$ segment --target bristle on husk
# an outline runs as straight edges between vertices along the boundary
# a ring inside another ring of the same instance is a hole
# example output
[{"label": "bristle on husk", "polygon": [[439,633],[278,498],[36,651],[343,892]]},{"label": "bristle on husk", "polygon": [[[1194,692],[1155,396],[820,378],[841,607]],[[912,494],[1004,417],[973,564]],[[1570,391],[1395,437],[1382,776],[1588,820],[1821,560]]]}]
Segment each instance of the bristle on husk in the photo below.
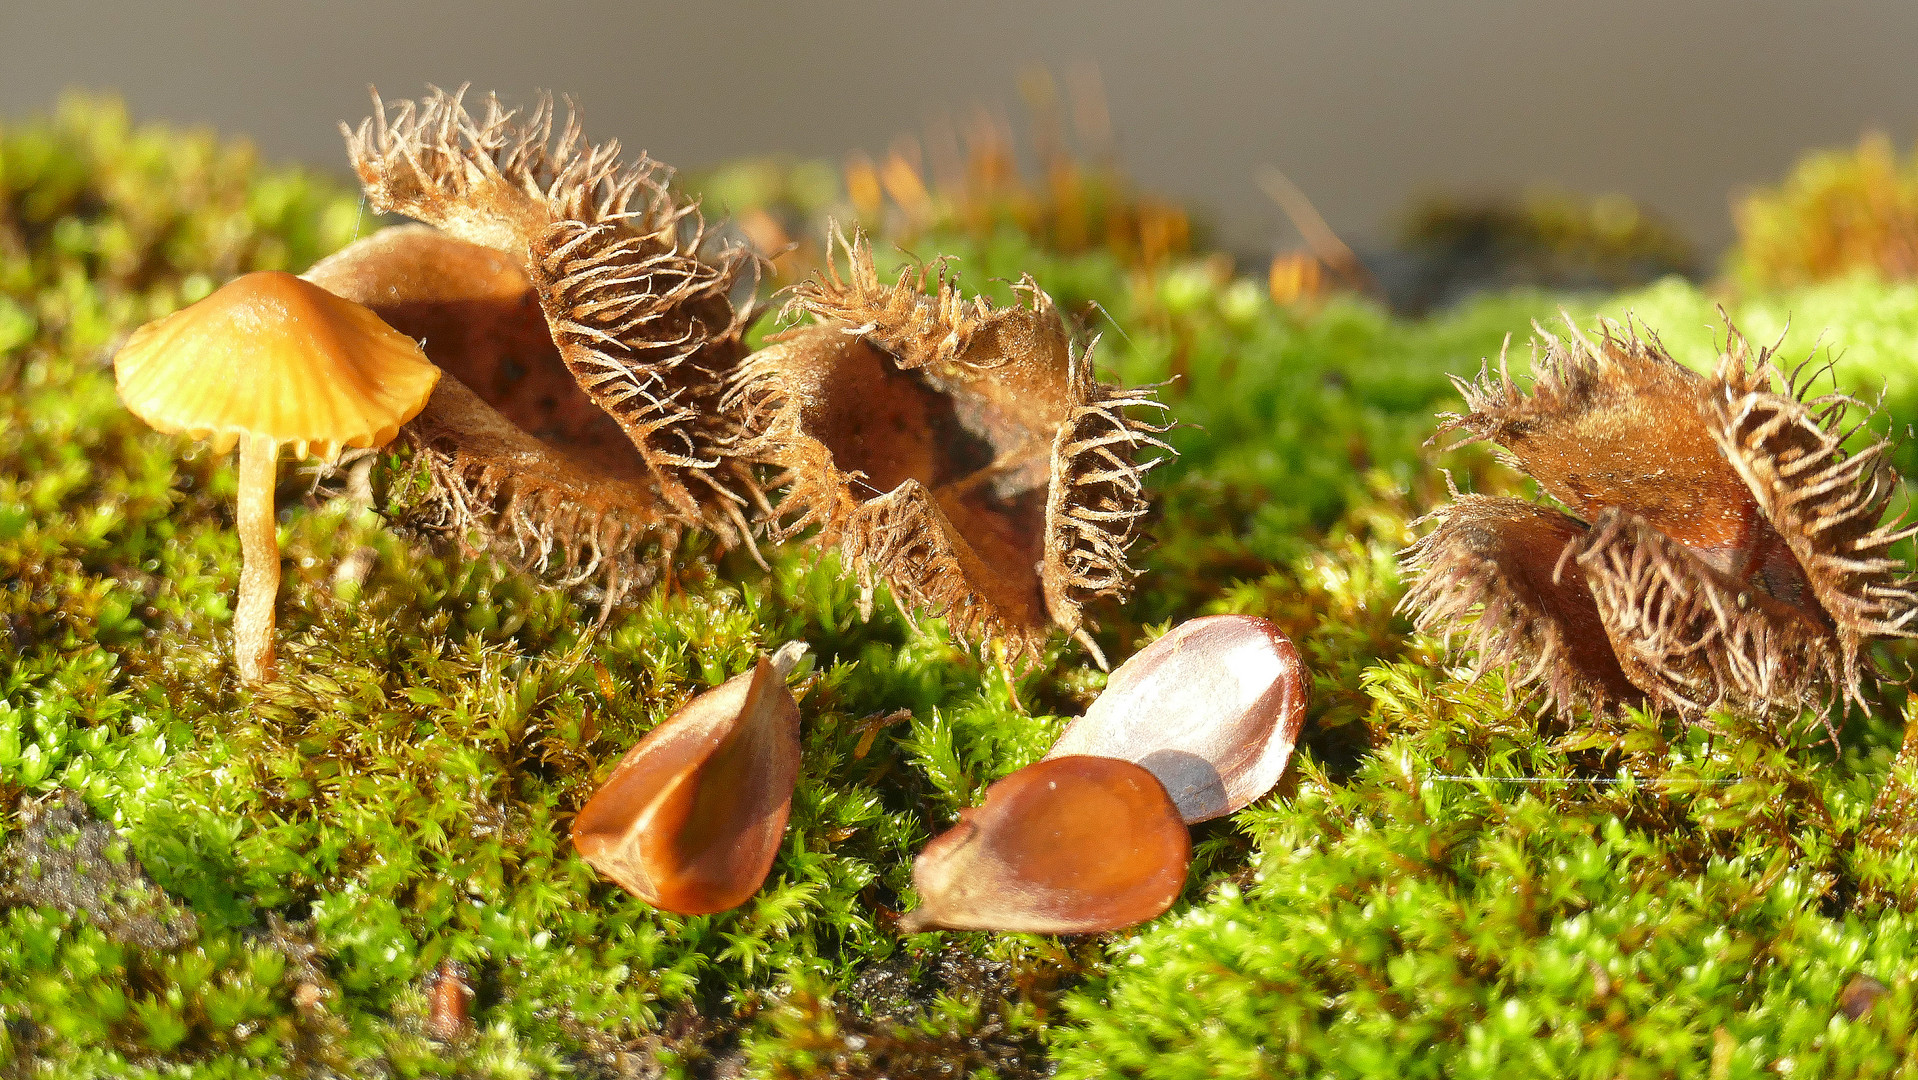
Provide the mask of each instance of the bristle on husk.
[{"label": "bristle on husk", "polygon": [[1164,428],[1127,414],[1127,409],[1160,407],[1148,390],[1107,387],[1094,380],[1089,350],[1077,351],[1053,302],[1028,281],[1029,304],[997,310],[982,299],[964,300],[951,280],[908,269],[890,286],[880,284],[868,243],[840,238],[850,269],[799,287],[789,310],[814,316],[818,323],[789,330],[743,364],[726,401],[745,431],[740,454],[781,471],[773,486],[786,487],[773,528],[783,538],[818,525],[820,543],[838,545],[867,594],[883,579],[902,605],[945,617],[955,637],[974,643],[1002,641],[1014,655],[1037,656],[1053,626],[1078,634],[1088,598],[1122,595],[1135,573],[1124,558],[1146,508],[1142,476],[1158,458],[1138,460]]},{"label": "bristle on husk", "polygon": [[1790,713],[1817,705],[1820,685],[1835,683],[1840,671],[1836,644],[1827,628],[1813,615],[1737,581],[1635,515],[1616,509],[1604,512],[1578,544],[1573,560],[1585,575],[1612,648],[1628,677],[1658,705],[1693,720],[1721,707],[1747,715]]},{"label": "bristle on husk", "polygon": [[424,489],[392,493],[387,512],[408,526],[464,544],[477,535],[492,554],[568,588],[596,584],[600,590],[602,620],[633,589],[651,583],[680,541],[681,528],[663,512],[649,486],[609,471],[528,436],[455,379],[447,378],[403,436],[424,469]]},{"label": "bristle on husk", "polygon": [[[1848,395],[1833,393],[1808,399],[1809,378],[1801,385],[1772,364],[1773,350],[1754,350],[1734,330],[1711,378],[1707,403],[1712,435],[1785,542],[1817,605],[1833,623],[1843,660],[1842,690],[1860,701],[1860,683],[1871,667],[1863,646],[1873,636],[1918,637],[1918,587],[1890,548],[1918,533],[1918,527],[1885,520],[1891,496],[1900,488],[1898,476],[1881,458],[1891,443],[1880,438],[1854,454],[1844,450],[1846,438],[1870,421],[1870,410]],[[1866,410],[1864,421],[1847,426],[1847,416],[1853,407]]]},{"label": "bristle on husk", "polygon": [[1670,357],[1654,335],[1641,338],[1626,328],[1606,323],[1595,341],[1568,324],[1566,338],[1537,329],[1541,346],[1534,355],[1535,382],[1528,393],[1518,388],[1502,360],[1496,376],[1483,369],[1476,383],[1453,379],[1469,411],[1447,418],[1439,432],[1463,428],[1473,441],[1496,442],[1513,465],[1537,481],[1547,493],[1589,522],[1608,506],[1627,506],[1667,535],[1703,550],[1727,551],[1750,542],[1752,533],[1769,531],[1745,485],[1719,452],[1703,420],[1703,378]]}]

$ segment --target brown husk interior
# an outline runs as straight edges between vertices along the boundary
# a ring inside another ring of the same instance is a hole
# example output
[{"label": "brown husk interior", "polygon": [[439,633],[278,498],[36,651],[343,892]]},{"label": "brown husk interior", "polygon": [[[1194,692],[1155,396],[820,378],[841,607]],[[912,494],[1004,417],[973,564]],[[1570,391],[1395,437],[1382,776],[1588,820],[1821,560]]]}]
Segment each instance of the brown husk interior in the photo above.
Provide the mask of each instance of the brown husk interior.
[{"label": "brown husk interior", "polygon": [[384,229],[317,264],[305,276],[325,289],[370,307],[394,328],[422,342],[429,357],[446,372],[422,412],[402,430],[401,439],[425,465],[425,488],[389,499],[384,509],[403,523],[463,543],[476,536],[492,552],[531,569],[556,573],[569,585],[599,578],[607,611],[628,591],[653,579],[652,542],[670,551],[681,527],[662,507],[640,455],[609,416],[594,405],[563,368],[530,282],[513,259],[419,225]]}]

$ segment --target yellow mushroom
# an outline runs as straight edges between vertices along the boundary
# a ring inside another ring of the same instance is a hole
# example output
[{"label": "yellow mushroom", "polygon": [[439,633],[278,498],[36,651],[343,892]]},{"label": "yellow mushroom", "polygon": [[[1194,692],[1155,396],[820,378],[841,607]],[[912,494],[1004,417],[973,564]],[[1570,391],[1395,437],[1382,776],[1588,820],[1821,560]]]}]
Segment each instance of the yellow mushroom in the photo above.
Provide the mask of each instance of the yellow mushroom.
[{"label": "yellow mushroom", "polygon": [[273,499],[279,447],[291,443],[295,456],[334,457],[342,447],[377,447],[391,440],[401,425],[420,412],[441,374],[412,339],[386,325],[373,311],[290,274],[264,271],[239,277],[200,302],[138,328],[114,358],[119,394],[129,410],[159,431],[207,440],[217,452],[240,445],[238,515],[243,564],[235,616],[235,654],[242,681],[258,684],[272,674],[274,606],[280,575]]}]

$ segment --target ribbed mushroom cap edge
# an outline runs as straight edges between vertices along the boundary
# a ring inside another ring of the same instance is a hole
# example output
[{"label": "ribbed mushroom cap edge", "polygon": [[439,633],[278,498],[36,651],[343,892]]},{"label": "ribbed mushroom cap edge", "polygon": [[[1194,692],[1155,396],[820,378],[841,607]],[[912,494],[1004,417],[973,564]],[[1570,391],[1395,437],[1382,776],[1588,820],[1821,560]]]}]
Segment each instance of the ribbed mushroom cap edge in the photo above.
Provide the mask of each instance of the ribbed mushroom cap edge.
[{"label": "ribbed mushroom cap edge", "polygon": [[159,431],[207,440],[217,450],[230,449],[243,434],[294,444],[296,455],[334,456],[341,448],[382,446],[423,408],[440,374],[413,340],[388,326],[371,310],[288,273],[260,272],[239,277],[200,302],[138,328],[113,358],[120,396],[130,411]]}]

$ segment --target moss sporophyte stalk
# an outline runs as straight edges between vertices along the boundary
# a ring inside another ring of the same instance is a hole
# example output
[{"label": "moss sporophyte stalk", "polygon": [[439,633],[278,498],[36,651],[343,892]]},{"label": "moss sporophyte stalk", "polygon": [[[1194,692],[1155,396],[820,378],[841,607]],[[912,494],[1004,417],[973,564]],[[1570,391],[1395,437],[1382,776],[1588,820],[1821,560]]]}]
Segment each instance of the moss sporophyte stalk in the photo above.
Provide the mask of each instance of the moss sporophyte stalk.
[{"label": "moss sporophyte stalk", "polygon": [[[1885,520],[1911,446],[1873,443],[1917,418],[1918,290],[1869,276],[1787,292],[1713,295],[1678,280],[1598,301],[1507,292],[1413,321],[1343,293],[1282,307],[1265,285],[1121,229],[1092,244],[1065,224],[1146,220],[1070,176],[1033,217],[1017,183],[983,176],[958,197],[900,152],[871,169],[886,205],[792,268],[793,292],[753,291],[762,257],[651,162],[588,143],[575,123],[440,96],[387,108],[350,134],[369,208],[420,221],[358,233],[359,194],[257,163],[245,145],[130,124],[117,105],[74,98],[51,118],[0,128],[0,1064],[59,1075],[1475,1076],[1894,1075],[1912,1071],[1918,1012],[1918,729],[1905,693],[1908,542]],[[229,648],[242,569],[233,461],[152,429],[121,407],[107,363],[132,332],[253,271],[299,272],[424,349],[439,382],[389,444],[265,478],[279,507],[275,678],[242,684]],[[1535,383],[1475,372],[1508,334],[1561,309],[1586,332],[1544,340]],[[1810,380],[1710,326],[1719,301],[1744,331],[1804,357],[1821,331],[1839,360]],[[1397,554],[1417,544],[1413,610],[1466,648],[1412,630]],[[1840,397],[1882,389],[1881,422],[1840,428]],[[806,212],[845,219],[870,192],[831,190]],[[734,198],[726,211],[791,219],[790,208]],[[1443,412],[1470,440],[1426,449]],[[1672,468],[1649,483],[1634,470],[1654,446]]]}]

